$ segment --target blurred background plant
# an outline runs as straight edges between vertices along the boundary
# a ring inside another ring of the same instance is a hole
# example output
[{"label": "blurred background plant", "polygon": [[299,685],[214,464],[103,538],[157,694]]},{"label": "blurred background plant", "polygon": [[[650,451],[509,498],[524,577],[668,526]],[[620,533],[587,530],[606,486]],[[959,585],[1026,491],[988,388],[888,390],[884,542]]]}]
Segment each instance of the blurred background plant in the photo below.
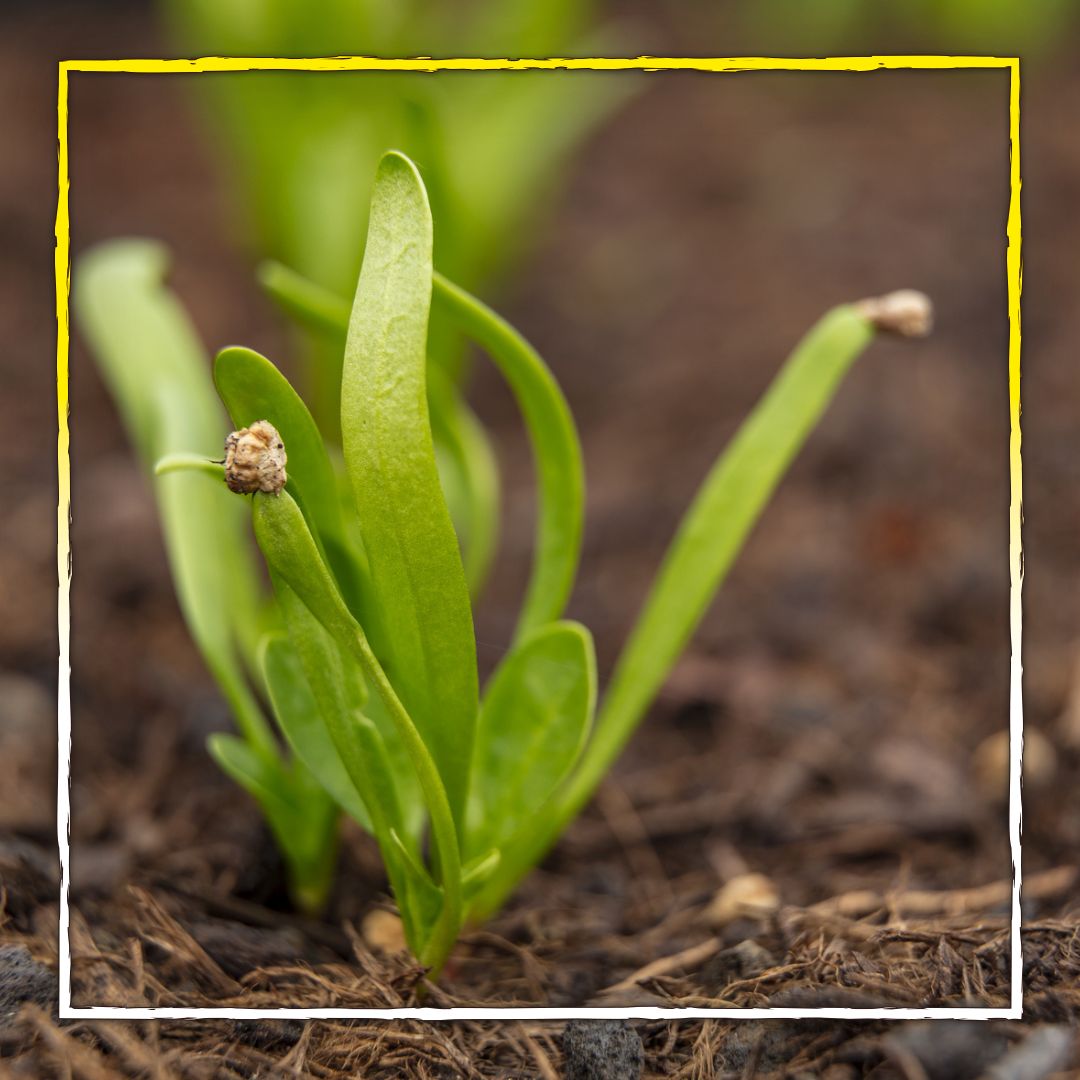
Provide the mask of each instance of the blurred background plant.
[{"label": "blurred background plant", "polygon": [[1038,53],[1051,49],[1061,29],[1075,18],[1075,5],[1069,0],[1039,0],[1021,5],[1009,0],[917,0],[900,5],[865,4],[859,0],[818,0],[811,15],[799,0],[772,0],[743,7],[748,30],[766,32],[786,45],[805,40],[807,28],[841,43],[872,33],[891,43],[886,51],[896,52],[904,34],[936,51],[985,51],[1012,54],[1032,50]]},{"label": "blurred background plant", "polygon": [[[245,228],[261,254],[280,260],[325,287],[348,295],[356,279],[363,253],[370,180],[380,153],[389,145],[403,149],[422,166],[440,228],[435,259],[441,270],[470,289],[486,288],[513,268],[542,217],[536,211],[558,180],[569,154],[630,92],[628,80],[584,73],[553,79],[527,71],[510,75],[397,73],[261,73],[242,78],[212,74],[198,80],[204,115]],[[255,7],[247,0],[162,0],[163,11],[177,47],[189,55],[312,57],[348,54],[395,57],[438,54],[449,56],[530,56],[610,50],[614,36],[594,30],[593,0],[501,0],[449,6],[433,0],[266,0]],[[336,422],[336,396],[340,378],[340,350],[309,339],[304,346],[311,361],[306,379],[320,423]],[[432,347],[432,358],[455,372],[460,368],[460,339],[445,330]]]},{"label": "blurred background plant", "polygon": [[[242,231],[259,254],[282,262],[337,294],[351,295],[362,258],[371,180],[378,157],[388,146],[404,150],[423,168],[439,229],[435,264],[456,282],[498,300],[499,289],[490,287],[512,271],[542,217],[538,208],[555,186],[573,149],[632,91],[633,79],[586,72],[550,79],[544,72],[450,74],[274,72],[201,76],[196,87],[224,180],[240,213]],[[312,57],[348,54],[399,57],[439,53],[454,56],[530,56],[577,50],[585,55],[612,47],[612,34],[595,32],[593,0],[501,0],[450,6],[431,0],[262,0],[160,0],[175,45],[186,54],[267,57]],[[482,586],[498,543],[499,477],[488,438],[463,398],[463,343],[458,331],[440,322],[432,327],[429,356],[445,376],[432,376],[430,396],[441,476],[466,556],[466,570],[474,595]],[[334,337],[311,329],[298,332],[299,382],[326,437],[337,440],[341,350]]]},{"label": "blurred background plant", "polygon": [[1069,0],[1035,0],[1024,5],[1007,0],[907,0],[902,4],[870,4],[857,0],[818,0],[811,6],[796,0],[765,0],[719,5],[703,0],[671,0],[665,7],[684,41],[710,40],[712,54],[820,55],[826,52],[901,54],[919,52],[962,54],[1020,55],[1027,60],[1043,63],[1062,53],[1068,38],[1065,32],[1077,24],[1077,6]]}]

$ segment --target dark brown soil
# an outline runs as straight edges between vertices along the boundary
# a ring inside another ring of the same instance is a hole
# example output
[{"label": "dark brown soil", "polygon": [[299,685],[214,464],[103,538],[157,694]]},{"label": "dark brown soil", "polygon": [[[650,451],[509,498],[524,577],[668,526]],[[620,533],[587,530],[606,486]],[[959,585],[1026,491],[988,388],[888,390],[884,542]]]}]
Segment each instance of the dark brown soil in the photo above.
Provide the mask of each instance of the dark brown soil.
[{"label": "dark brown soil", "polygon": [[[562,380],[582,430],[591,489],[586,552],[572,614],[591,626],[608,670],[683,506],[796,337],[830,304],[906,285],[929,291],[939,307],[938,331],[926,344],[879,342],[856,370],[775,500],[656,708],[591,806],[495,921],[465,936],[428,1005],[491,1004],[849,1007],[1007,1005],[1009,850],[999,744],[1008,721],[1008,436],[1004,248],[1008,152],[1003,75],[902,73],[865,76],[647,76],[640,97],[584,150],[526,271],[501,300]],[[597,1057],[634,1063],[640,1037],[646,1076],[1028,1077],[1080,1075],[1080,926],[1080,691],[1077,687],[1077,339],[1077,71],[1036,68],[1025,87],[1025,399],[1026,545],[1025,1024],[636,1021],[630,1030],[562,1033],[562,1023],[274,1022],[53,1023],[57,898],[53,817],[55,601],[51,266],[53,59],[61,55],[151,55],[162,50],[144,16],[123,8],[62,29],[33,14],[11,17],[0,41],[0,99],[19,103],[3,121],[10,144],[26,147],[0,181],[4,391],[0,415],[9,484],[0,572],[0,1077],[560,1076]],[[230,721],[182,630],[149,498],[87,355],[77,343],[72,357],[73,543],[72,942],[75,1004],[393,1007],[414,1003],[421,975],[405,956],[381,953],[366,918],[389,903],[372,843],[347,830],[338,885],[325,921],[306,921],[288,911],[280,865],[252,804],[213,767],[202,744]],[[162,236],[176,251],[175,281],[210,346],[238,340],[282,356],[285,336],[255,289],[209,159],[192,127],[182,80],[77,77],[72,108],[74,250],[119,233]],[[482,665],[489,670],[508,638],[531,536],[528,455],[507,396],[481,363],[473,394],[506,462],[505,553],[477,619]],[[775,898],[758,916],[717,914],[732,880]],[[674,28],[668,50],[694,51]]]}]

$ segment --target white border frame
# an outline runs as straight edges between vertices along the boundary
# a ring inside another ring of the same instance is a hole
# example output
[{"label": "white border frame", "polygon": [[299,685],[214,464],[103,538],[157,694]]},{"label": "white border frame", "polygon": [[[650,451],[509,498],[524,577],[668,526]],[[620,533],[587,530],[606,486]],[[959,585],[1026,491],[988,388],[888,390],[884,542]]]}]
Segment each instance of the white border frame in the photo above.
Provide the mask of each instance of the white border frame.
[{"label": "white border frame", "polygon": [[[195,60],[134,60],[60,61],[59,68],[58,119],[59,173],[55,258],[57,319],[58,458],[58,633],[59,637],[57,833],[61,873],[59,903],[59,1018],[131,1020],[186,1019],[294,1019],[541,1020],[578,1018],[695,1019],[955,1019],[964,1020],[1021,1019],[1023,1012],[1021,916],[1021,780],[1023,737],[1022,666],[1022,483],[1020,416],[1020,299],[1022,280],[1020,212],[1020,67],[1018,57],[957,56],[866,56],[817,58],[680,58],[524,59],[518,60],[339,57],[303,59],[206,57]],[[783,1008],[712,1009],[643,1007],[621,1008],[533,1008],[277,1009],[72,1006],[70,928],[70,779],[71,755],[70,658],[70,471],[68,414],[70,239],[67,117],[69,72],[107,71],[132,73],[267,70],[504,70],[545,69],[742,72],[751,70],[868,71],[887,69],[988,69],[1010,70],[1010,200],[1008,213],[1006,262],[1009,324],[1010,477],[1009,546],[1011,649],[1009,715],[1010,747],[1009,831],[1012,872],[1010,963],[1010,1006],[1002,1008],[797,1009]]]}]

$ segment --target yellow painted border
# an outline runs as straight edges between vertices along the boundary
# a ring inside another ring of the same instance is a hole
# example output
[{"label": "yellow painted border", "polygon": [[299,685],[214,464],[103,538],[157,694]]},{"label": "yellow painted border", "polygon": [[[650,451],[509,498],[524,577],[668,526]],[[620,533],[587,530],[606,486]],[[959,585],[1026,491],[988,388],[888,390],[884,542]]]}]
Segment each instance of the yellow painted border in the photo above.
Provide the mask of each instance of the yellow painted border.
[{"label": "yellow painted border", "polygon": [[[1011,756],[1009,818],[1013,879],[1013,930],[1011,944],[1011,1008],[961,1011],[967,1019],[1022,1016],[1020,913],[1021,757],[1023,736],[1021,639],[1022,635],[1022,488],[1020,379],[1022,258],[1021,254],[1020,61],[1015,57],[924,55],[875,55],[813,58],[748,57],[688,58],[641,56],[634,58],[546,58],[542,59],[426,58],[391,59],[354,56],[310,58],[238,58],[65,60],[59,63],[58,110],[58,189],[55,260],[57,331],[59,660],[57,833],[62,869],[60,916],[61,943],[66,942],[69,926],[67,894],[70,741],[69,655],[71,552],[70,548],[69,325],[70,253],[68,111],[69,75],[74,72],[163,73],[239,72],[257,70],[302,71],[391,71],[410,72],[552,70],[748,72],[753,71],[839,71],[1008,69],[1009,73],[1010,198],[1006,226],[1006,265],[1009,327],[1010,500],[1009,522],[1011,675],[1010,688],[1010,738]],[[60,969],[60,1016],[114,1015],[128,1018],[213,1015],[221,1010],[72,1009],[70,1001],[70,952],[62,946]],[[566,1010],[491,1009],[487,1010],[432,1010],[448,1020],[456,1013],[522,1019],[535,1012],[566,1016]],[[792,1010],[683,1010],[672,1012],[686,1019],[698,1014],[778,1017]],[[952,1010],[897,1010],[889,1010],[888,1017],[959,1015]],[[621,1015],[649,1015],[670,1010],[614,1010]],[[879,1015],[873,1010],[855,1012],[866,1019]],[[813,1015],[826,1015],[837,1010],[808,1010]],[[386,1017],[392,1014],[380,1010],[372,1015]]]}]

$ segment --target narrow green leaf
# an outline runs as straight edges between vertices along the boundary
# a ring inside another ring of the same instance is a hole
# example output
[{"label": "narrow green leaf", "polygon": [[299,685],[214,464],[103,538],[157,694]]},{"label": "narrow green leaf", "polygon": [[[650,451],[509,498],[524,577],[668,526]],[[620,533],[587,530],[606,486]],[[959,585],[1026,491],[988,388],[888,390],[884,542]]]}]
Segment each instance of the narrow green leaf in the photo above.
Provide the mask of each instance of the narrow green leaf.
[{"label": "narrow green leaf", "polygon": [[216,733],[208,737],[207,746],[213,758],[228,775],[258,801],[266,814],[280,824],[288,821],[298,810],[293,804],[284,771],[280,763],[268,760],[257,753],[242,739],[223,733]]},{"label": "narrow green leaf", "polygon": [[339,337],[343,340],[348,331],[350,308],[346,299],[305,277],[289,267],[275,260],[264,260],[259,266],[256,273],[258,282],[271,298],[293,319],[310,329],[320,331],[336,341]]},{"label": "narrow green leaf", "polygon": [[[279,574],[270,574],[292,645],[334,751],[351,786],[371,812],[373,832],[383,840],[390,825],[402,832],[419,849],[425,814],[424,802],[411,761],[394,725],[378,697],[368,697],[364,680],[354,663]],[[319,770],[308,764],[328,789],[335,793]],[[378,733],[373,737],[366,729],[373,721]]]},{"label": "narrow green leaf", "polygon": [[[390,831],[391,850],[387,853],[397,861],[406,884],[404,891],[404,901],[400,905],[410,947],[418,957],[423,955],[426,938],[437,918],[444,899],[444,890],[434,882],[425,868],[395,830]],[[408,932],[414,925],[417,929],[414,933],[416,941]]]},{"label": "narrow green leaf", "polygon": [[478,701],[475,643],[468,591],[457,540],[438,477],[429,419],[425,383],[427,323],[430,303],[432,224],[424,188],[415,167],[400,154],[385,155],[376,175],[365,254],[347,340],[342,391],[342,432],[346,467],[352,482],[375,593],[386,616],[386,672],[436,762],[456,821],[461,819],[467,787]]},{"label": "narrow green leaf", "polygon": [[281,638],[270,638],[264,645],[262,660],[264,675],[278,724],[292,750],[336,802],[368,832],[374,832],[364,798],[351,779],[332,738],[299,659],[289,642]]},{"label": "narrow green leaf", "polygon": [[590,740],[577,767],[537,820],[537,828],[516,834],[515,843],[504,848],[504,858],[472,909],[475,917],[493,913],[521,877],[536,864],[593,793],[645,713],[678,656],[699,623],[721,582],[788,466],[825,411],[846,372],[874,337],[874,322],[855,306],[846,304],[827,313],[804,338],[705,479],[679,527],[639,617],[619,659]]},{"label": "narrow green leaf", "polygon": [[258,420],[269,420],[282,436],[288,458],[287,469],[290,481],[296,484],[303,496],[304,508],[310,516],[313,531],[325,535],[338,536],[342,534],[341,512],[334,475],[322,436],[307,407],[288,381],[271,361],[254,350],[243,347],[230,347],[219,351],[214,363],[214,382],[236,429],[248,427]]},{"label": "narrow green leaf", "polygon": [[458,533],[464,568],[471,596],[478,596],[486,579],[497,548],[498,538],[500,494],[498,469],[492,446],[482,425],[446,373],[433,365],[428,366],[428,397],[440,482]]},{"label": "narrow green leaf", "polygon": [[[408,759],[391,761],[380,729],[360,711],[363,694],[356,674],[341,657],[335,643],[285,582],[273,574],[275,588],[289,631],[289,640],[278,638],[267,643],[264,661],[277,716],[293,748],[327,792],[378,840],[394,895],[398,900],[410,946],[419,955],[439,912],[431,910],[431,892],[402,861],[398,849],[405,846],[414,862],[420,849],[423,807]],[[412,804],[403,812],[399,791],[407,791]]]},{"label": "narrow green leaf", "polygon": [[198,455],[185,453],[175,453],[165,455],[156,462],[152,471],[155,476],[161,476],[172,472],[188,470],[205,473],[220,482],[224,482],[225,478],[224,466],[221,461],[214,461]]},{"label": "narrow green leaf", "polygon": [[[164,246],[150,241],[128,240],[107,243],[80,257],[75,268],[73,302],[78,324],[86,338],[148,474],[161,458],[180,453],[194,453],[206,460],[220,458],[227,422],[214,391],[207,358],[182,307],[163,284],[169,260]],[[244,507],[219,480],[191,471],[175,471],[153,479],[176,590],[188,626],[205,661],[225,695],[247,739],[269,759],[278,753],[268,725],[248,685],[241,655],[253,663],[260,618],[259,591]]]},{"label": "narrow green leaf", "polygon": [[434,295],[441,309],[489,354],[512,390],[525,421],[538,475],[537,535],[533,566],[517,629],[518,637],[561,616],[571,593],[580,556],[584,516],[584,470],[580,443],[574,421],[560,387],[538,353],[510,324],[477,299],[436,272],[434,279]]},{"label": "narrow green leaf", "polygon": [[842,306],[826,314],[802,341],[711,471],[685,514],[613,674],[589,756],[592,770],[605,770],[647,708],[706,611],[722,581],[787,468],[823,414],[844,375],[873,338],[872,323],[852,306]]},{"label": "narrow green leaf", "polygon": [[[427,392],[439,478],[459,539],[470,594],[475,598],[481,590],[494,557],[498,538],[500,492],[497,463],[487,433],[446,371],[429,360]],[[259,266],[259,283],[287,314],[303,325],[344,342],[348,331],[350,310],[346,300],[274,260],[268,260]],[[377,654],[379,645],[372,635]]]},{"label": "narrow green leaf", "polygon": [[552,623],[525,637],[505,658],[490,680],[482,704],[478,728],[474,780],[469,805],[466,858],[500,846],[521,824],[532,819],[573,766],[587,737],[596,701],[596,664],[590,632],[576,622]]},{"label": "narrow green leaf", "polygon": [[467,896],[480,888],[490,877],[501,861],[501,854],[498,848],[493,848],[486,852],[477,856],[463,865],[462,876],[463,889]]}]

